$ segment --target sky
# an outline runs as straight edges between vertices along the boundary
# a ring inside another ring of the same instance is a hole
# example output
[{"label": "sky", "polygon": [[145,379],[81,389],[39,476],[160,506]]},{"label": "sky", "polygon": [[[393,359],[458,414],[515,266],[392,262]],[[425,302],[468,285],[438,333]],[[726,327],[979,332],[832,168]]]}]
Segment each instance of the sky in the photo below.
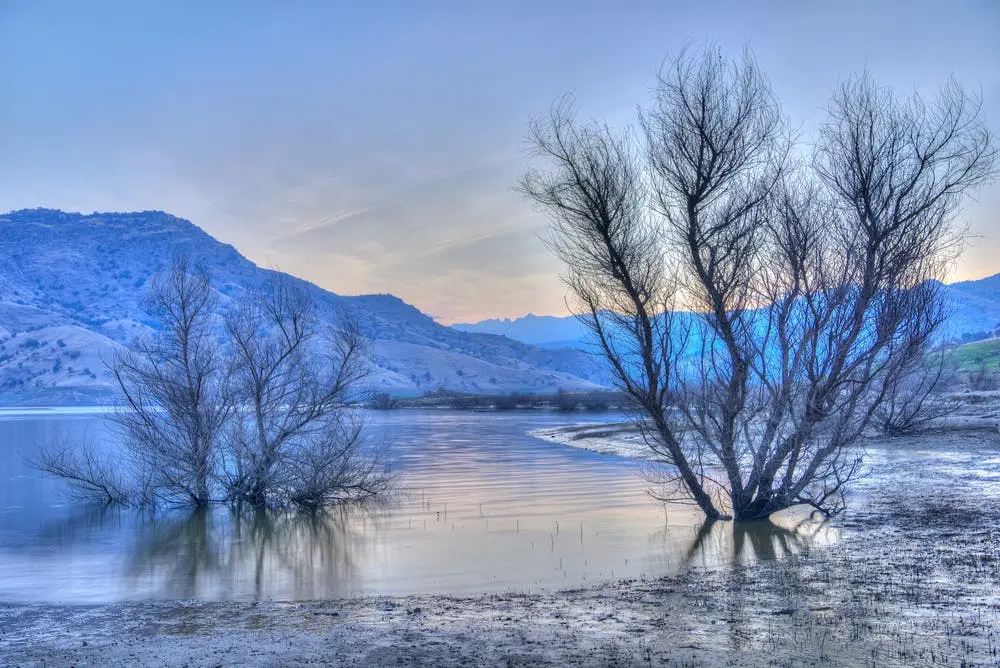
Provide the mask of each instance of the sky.
[{"label": "sky", "polygon": [[[564,93],[573,92],[584,115],[620,125],[634,122],[634,107],[647,101],[659,64],[687,44],[717,44],[736,57],[749,44],[794,124],[807,136],[821,122],[832,89],[867,66],[877,81],[905,94],[914,90],[931,95],[950,76],[981,97],[988,126],[1000,135],[1000,3],[993,0],[787,2],[467,1],[158,1],[138,2],[0,0],[0,211],[40,206],[80,212],[162,210],[190,220],[256,262],[300,276],[340,294],[393,293],[445,323],[534,314],[567,314],[560,266],[539,239],[547,221],[512,187],[530,163],[525,140],[528,122]],[[973,235],[950,280],[972,279],[1000,272],[1000,184],[982,189],[960,216]]]}]

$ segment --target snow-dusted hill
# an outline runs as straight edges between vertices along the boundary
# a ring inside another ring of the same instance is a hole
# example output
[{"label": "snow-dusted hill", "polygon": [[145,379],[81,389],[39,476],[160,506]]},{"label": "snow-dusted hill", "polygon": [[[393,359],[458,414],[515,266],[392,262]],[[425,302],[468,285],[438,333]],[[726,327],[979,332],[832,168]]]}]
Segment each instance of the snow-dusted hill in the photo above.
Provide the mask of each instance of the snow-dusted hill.
[{"label": "snow-dusted hill", "polygon": [[[182,253],[208,268],[224,301],[265,278],[271,271],[257,267],[229,245],[222,244],[191,223],[162,212],[79,214],[36,208],[0,215],[0,403],[74,403],[106,400],[112,388],[101,357],[150,329],[140,304],[151,276],[166,267],[175,253]],[[340,296],[303,281],[302,285],[312,293],[322,316],[332,320],[339,312],[355,317],[375,343],[373,389],[399,394],[414,394],[440,389],[487,393],[520,391],[553,392],[559,389],[587,389],[606,384],[605,370],[599,360],[578,350],[538,348],[500,336],[463,332],[444,326],[392,295]]]}]

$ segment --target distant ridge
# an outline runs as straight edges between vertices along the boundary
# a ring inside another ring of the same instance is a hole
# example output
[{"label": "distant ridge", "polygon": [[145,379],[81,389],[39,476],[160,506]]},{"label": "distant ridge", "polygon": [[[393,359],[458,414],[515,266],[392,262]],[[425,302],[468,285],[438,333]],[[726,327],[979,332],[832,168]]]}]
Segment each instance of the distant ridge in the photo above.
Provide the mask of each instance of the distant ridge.
[{"label": "distant ridge", "polygon": [[[1000,273],[986,278],[944,285],[946,302],[949,316],[939,332],[939,339],[943,342],[972,340],[986,337],[1000,326]],[[451,326],[461,331],[493,334],[541,347],[567,347],[586,348],[586,330],[574,316],[538,316],[529,314],[519,318],[489,319],[474,323],[459,323]]]},{"label": "distant ridge", "polygon": [[579,342],[585,337],[585,329],[575,317],[539,316],[530,313],[522,317],[514,319],[489,319],[474,323],[454,323],[452,327],[461,331],[491,334],[505,336],[518,341],[535,345],[550,345],[556,342]]}]

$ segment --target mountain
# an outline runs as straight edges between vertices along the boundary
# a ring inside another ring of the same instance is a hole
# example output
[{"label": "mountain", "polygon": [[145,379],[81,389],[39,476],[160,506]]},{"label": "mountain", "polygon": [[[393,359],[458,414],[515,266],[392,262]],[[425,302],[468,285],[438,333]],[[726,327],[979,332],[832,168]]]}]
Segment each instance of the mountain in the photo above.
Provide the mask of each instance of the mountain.
[{"label": "mountain", "polygon": [[[950,284],[943,286],[949,317],[939,331],[940,341],[953,342],[986,338],[1000,327],[1000,273],[986,278]],[[538,316],[530,314],[514,319],[490,319],[475,323],[464,323],[452,325],[455,329],[467,332],[486,333],[503,336],[544,348],[571,348],[588,349],[586,330],[575,317]]]},{"label": "mountain", "polygon": [[[108,400],[114,388],[102,361],[110,351],[152,330],[140,304],[152,275],[168,266],[172,256],[180,252],[208,269],[223,303],[274,274],[245,259],[234,247],[221,243],[190,222],[159,211],[81,214],[34,208],[0,215],[0,403],[92,403]],[[341,313],[355,318],[373,340],[373,390],[409,396],[439,389],[479,393],[554,392],[558,389],[592,389],[608,384],[601,361],[579,350],[539,348],[501,336],[461,331],[443,326],[393,295],[339,296],[303,280],[291,278],[312,294],[321,318],[331,321]]]},{"label": "mountain", "polygon": [[579,347],[581,340],[585,338],[586,331],[582,324],[574,317],[539,316],[529,314],[520,318],[490,319],[474,323],[453,323],[452,328],[467,332],[484,333],[503,336],[526,343],[546,347]]}]

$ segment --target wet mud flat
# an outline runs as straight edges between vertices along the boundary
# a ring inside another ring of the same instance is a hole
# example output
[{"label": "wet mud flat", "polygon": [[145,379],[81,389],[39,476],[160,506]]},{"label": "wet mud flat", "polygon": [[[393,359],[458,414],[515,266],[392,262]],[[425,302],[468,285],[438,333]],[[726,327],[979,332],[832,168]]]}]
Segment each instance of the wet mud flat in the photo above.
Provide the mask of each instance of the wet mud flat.
[{"label": "wet mud flat", "polygon": [[735,531],[734,544],[757,557],[745,565],[709,570],[693,569],[672,578],[612,582],[590,588],[556,592],[465,597],[429,596],[302,602],[147,602],[92,606],[0,605],[0,666],[187,665],[191,666],[280,665],[640,665],[717,666],[865,665],[874,666],[1000,666],[1000,437],[993,430],[944,431],[879,443],[873,457],[874,474],[859,483],[850,510],[834,520],[843,538],[830,547],[788,551],[789,532]]}]

